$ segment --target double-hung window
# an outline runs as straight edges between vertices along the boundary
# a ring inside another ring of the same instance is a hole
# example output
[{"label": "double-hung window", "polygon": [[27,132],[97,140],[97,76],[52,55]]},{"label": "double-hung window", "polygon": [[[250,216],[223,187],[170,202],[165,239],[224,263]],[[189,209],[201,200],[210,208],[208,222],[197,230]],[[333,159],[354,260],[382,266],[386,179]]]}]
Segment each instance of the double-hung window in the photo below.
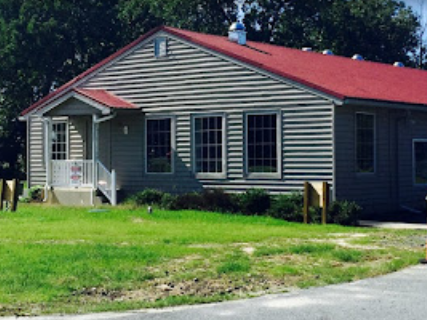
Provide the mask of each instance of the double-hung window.
[{"label": "double-hung window", "polygon": [[279,113],[271,113],[247,114],[246,125],[246,142],[247,148],[246,153],[246,170],[248,175],[261,175],[267,177],[275,177],[280,175],[281,166],[280,163],[281,159],[279,135],[279,126],[278,122],[279,118]]},{"label": "double-hung window", "polygon": [[359,173],[375,173],[375,118],[374,114],[362,113],[356,113],[356,171]]},{"label": "double-hung window", "polygon": [[173,173],[172,125],[172,118],[161,118],[159,119],[146,119],[146,169],[147,173]]},{"label": "double-hung window", "polygon": [[51,154],[52,160],[68,160],[68,126],[67,122],[62,121],[60,122],[52,122],[51,139]]},{"label": "double-hung window", "polygon": [[220,175],[224,174],[224,127],[224,118],[221,116],[213,116],[195,116],[193,121],[194,125],[194,165],[195,173],[203,175]]},{"label": "double-hung window", "polygon": [[423,139],[417,139],[413,141],[413,159],[414,169],[413,167],[414,173],[414,183],[420,185],[427,185],[427,140]]}]

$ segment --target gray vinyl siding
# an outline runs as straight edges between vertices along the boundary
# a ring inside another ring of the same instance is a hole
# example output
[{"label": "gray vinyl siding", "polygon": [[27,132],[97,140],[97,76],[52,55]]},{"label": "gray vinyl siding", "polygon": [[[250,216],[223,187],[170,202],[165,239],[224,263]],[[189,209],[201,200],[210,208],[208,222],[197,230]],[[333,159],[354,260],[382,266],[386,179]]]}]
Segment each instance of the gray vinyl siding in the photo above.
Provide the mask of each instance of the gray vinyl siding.
[{"label": "gray vinyl siding", "polygon": [[[303,182],[307,180],[326,181],[333,182],[333,106],[331,101],[288,83],[266,75],[171,37],[168,41],[168,58],[154,58],[154,47],[152,41],[136,49],[125,57],[100,72],[80,86],[89,89],[105,89],[141,107],[140,118],[134,115],[115,118],[112,122],[111,134],[113,163],[112,168],[116,169],[122,189],[126,191],[136,191],[146,187],[161,188],[169,191],[184,192],[210,187],[221,188],[234,192],[239,192],[254,187],[264,188],[273,192],[286,192],[302,189]],[[282,177],[277,179],[248,179],[245,172],[245,113],[264,110],[277,112],[281,118],[282,150]],[[226,148],[227,152],[226,177],[221,179],[197,179],[193,174],[191,116],[205,112],[225,114],[226,120]],[[172,116],[176,132],[175,172],[171,174],[145,174],[144,116]],[[123,128],[124,123],[129,123],[129,135],[123,135]]]},{"label": "gray vinyl siding", "polygon": [[[335,122],[336,152],[336,178],[335,182],[337,199],[344,200],[352,200],[357,202],[364,208],[366,213],[381,213],[400,210],[401,206],[422,210],[426,207],[424,199],[427,193],[427,187],[413,185],[413,160],[412,145],[413,139],[422,139],[427,138],[427,114],[419,112],[407,112],[403,110],[393,109],[344,106],[337,108]],[[375,141],[376,151],[376,163],[375,172],[371,174],[361,174],[356,172],[356,155],[355,116],[357,112],[368,112],[376,115],[376,137]]]},{"label": "gray vinyl siding", "polygon": [[68,122],[69,126],[69,160],[78,160],[91,159],[92,155],[91,150],[92,150],[91,129],[92,120],[88,117],[82,117],[74,116],[69,118]]},{"label": "gray vinyl siding", "polygon": [[112,121],[107,121],[99,124],[98,147],[98,158],[101,162],[107,169],[111,170],[111,162],[112,164],[111,151],[112,147],[111,134]]},{"label": "gray vinyl siding", "polygon": [[27,124],[28,136],[29,141],[27,145],[28,151],[28,178],[28,186],[31,187],[38,185],[44,185],[46,181],[46,171],[44,163],[44,146],[43,148],[44,136],[43,122],[40,118],[34,117],[30,117]]},{"label": "gray vinyl siding", "polygon": [[100,114],[100,111],[77,99],[71,98],[60,105],[56,107],[46,114],[53,117],[58,116],[82,116],[94,114]]},{"label": "gray vinyl siding", "polygon": [[[143,117],[142,113],[138,112],[131,115],[119,115],[111,121],[111,149],[111,169],[115,169],[117,173],[117,185],[119,189],[128,192],[139,190],[143,184],[143,145],[142,141],[143,133]],[[122,129],[124,125],[128,126],[129,130],[127,136]]]}]

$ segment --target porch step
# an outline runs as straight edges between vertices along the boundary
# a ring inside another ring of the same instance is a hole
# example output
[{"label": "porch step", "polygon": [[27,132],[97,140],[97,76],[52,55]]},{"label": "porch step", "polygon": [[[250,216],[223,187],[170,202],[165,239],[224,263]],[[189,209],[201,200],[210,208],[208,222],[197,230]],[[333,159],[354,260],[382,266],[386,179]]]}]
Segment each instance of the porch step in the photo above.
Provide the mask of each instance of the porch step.
[{"label": "porch step", "polygon": [[53,204],[59,204],[67,206],[92,206],[92,197],[93,197],[95,205],[103,205],[102,200],[97,197],[94,192],[91,188],[54,188],[49,190],[48,199],[48,203]]}]

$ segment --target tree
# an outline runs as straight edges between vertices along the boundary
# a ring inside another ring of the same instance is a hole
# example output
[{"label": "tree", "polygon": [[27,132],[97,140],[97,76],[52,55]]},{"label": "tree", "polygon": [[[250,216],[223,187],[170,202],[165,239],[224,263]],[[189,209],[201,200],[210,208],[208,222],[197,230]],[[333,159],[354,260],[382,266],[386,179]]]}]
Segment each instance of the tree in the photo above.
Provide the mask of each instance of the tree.
[{"label": "tree", "polygon": [[62,84],[110,54],[123,45],[126,39],[122,39],[121,34],[123,27],[118,17],[117,0],[0,0],[0,88],[2,97],[0,103],[0,175],[16,173],[22,165],[24,134],[23,125],[17,121],[19,113],[33,103],[46,95],[57,86]]},{"label": "tree", "polygon": [[304,1],[292,0],[254,0],[247,6],[248,12],[247,19],[249,31],[249,38],[297,48],[306,47],[311,47],[316,50],[330,49],[338,55],[351,56],[357,52],[369,60],[388,63],[394,62],[398,60],[408,64],[412,58],[408,55],[417,45],[416,31],[419,26],[419,21],[410,8],[405,7],[404,3],[393,0],[350,0],[346,1],[324,0],[308,0]]}]

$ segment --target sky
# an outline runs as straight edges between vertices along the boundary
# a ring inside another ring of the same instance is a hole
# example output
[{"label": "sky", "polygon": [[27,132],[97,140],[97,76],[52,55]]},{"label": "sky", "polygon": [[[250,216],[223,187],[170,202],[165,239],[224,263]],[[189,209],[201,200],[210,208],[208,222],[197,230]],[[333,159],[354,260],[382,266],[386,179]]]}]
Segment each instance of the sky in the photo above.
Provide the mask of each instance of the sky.
[{"label": "sky", "polygon": [[[406,0],[402,1],[405,2],[407,6],[412,6],[413,10],[417,13],[420,14],[422,13],[423,15],[424,25],[427,21],[427,0]],[[420,12],[421,7],[423,10],[423,12]]]}]

